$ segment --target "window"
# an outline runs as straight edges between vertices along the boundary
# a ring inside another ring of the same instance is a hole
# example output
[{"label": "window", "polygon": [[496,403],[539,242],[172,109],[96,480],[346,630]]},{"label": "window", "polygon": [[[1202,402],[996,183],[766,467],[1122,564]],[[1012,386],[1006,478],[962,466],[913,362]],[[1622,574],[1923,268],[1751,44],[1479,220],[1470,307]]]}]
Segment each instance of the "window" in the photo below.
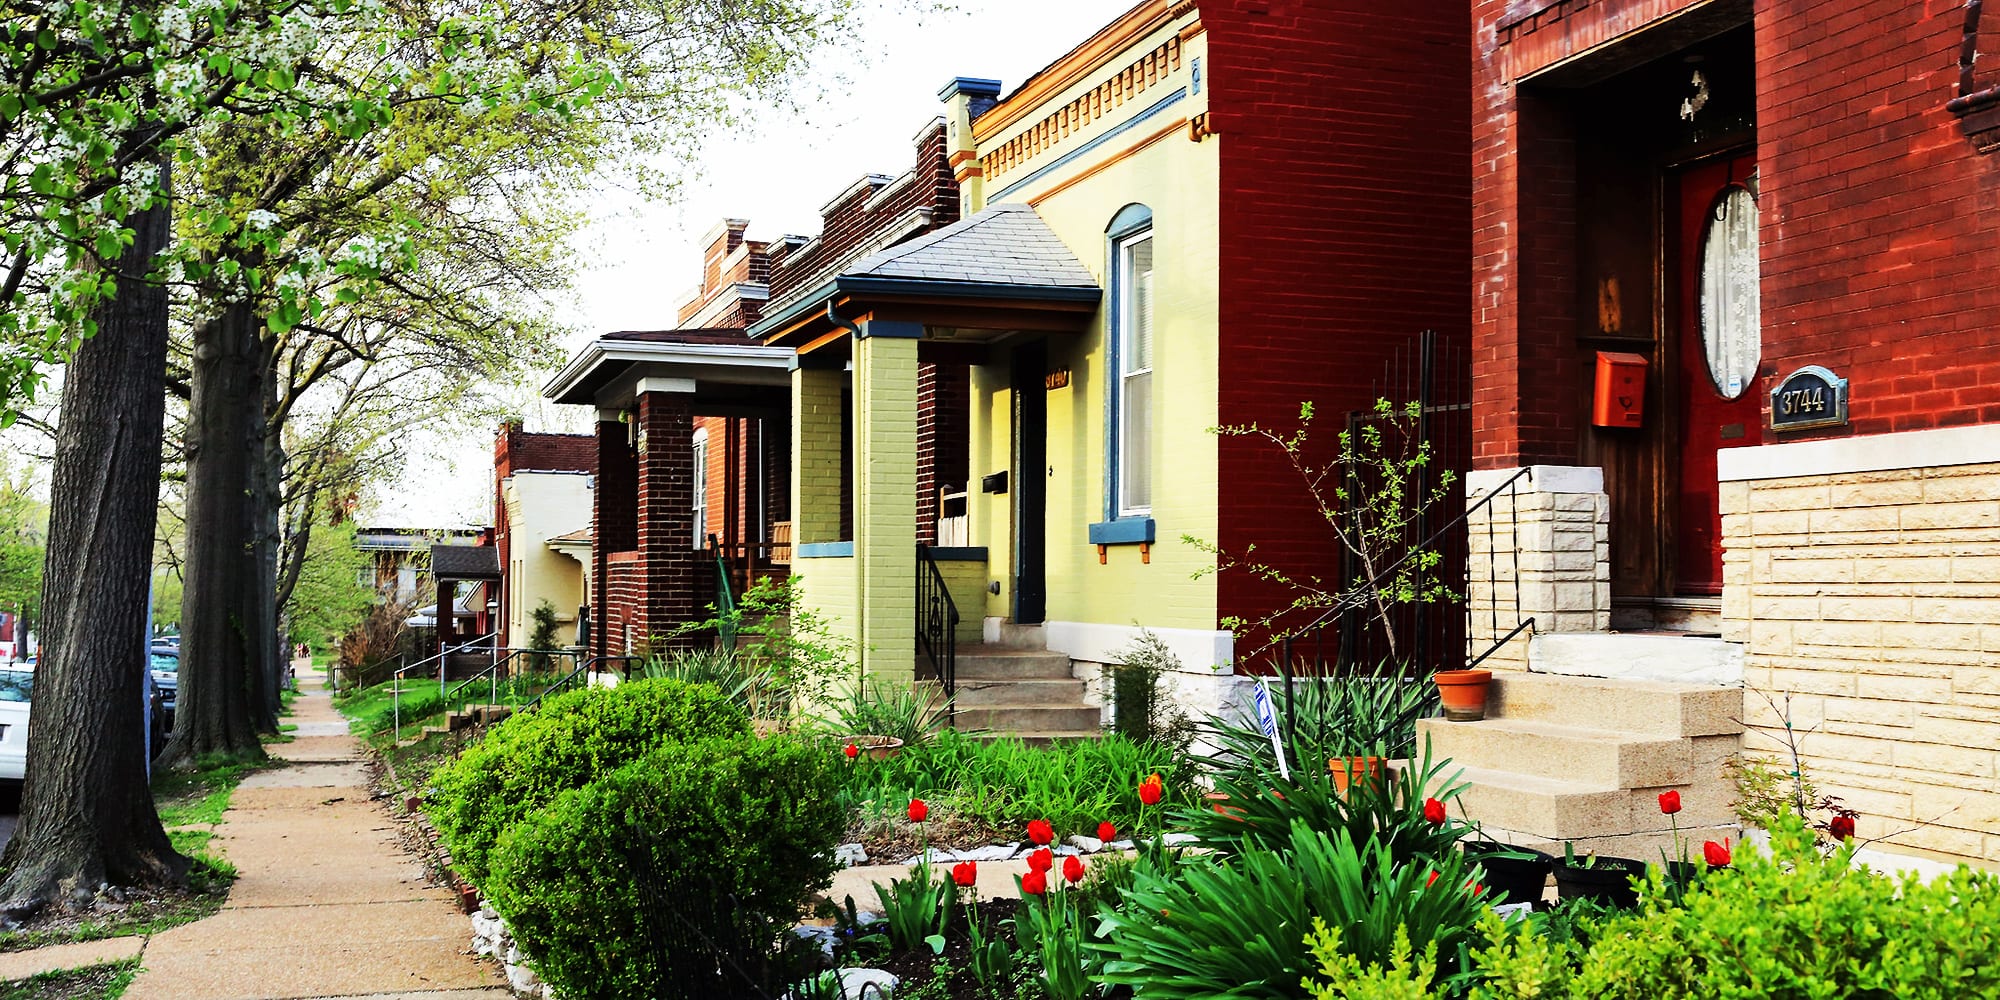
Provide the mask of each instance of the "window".
[{"label": "window", "polygon": [[1702,238],[1699,297],[1700,330],[1708,369],[1715,390],[1725,399],[1737,399],[1754,380],[1761,357],[1761,333],[1759,272],[1758,205],[1750,188],[1737,184],[1726,189],[1713,203]]},{"label": "window", "polygon": [[707,453],[708,444],[707,431],[703,429],[695,433],[692,446],[693,546],[698,549],[704,547],[707,523],[707,500],[708,486]]},{"label": "window", "polygon": [[1115,268],[1112,288],[1116,384],[1114,388],[1115,452],[1112,475],[1116,517],[1146,515],[1151,509],[1151,479],[1150,458],[1152,422],[1151,389],[1153,374],[1154,252],[1151,225],[1119,235],[1113,242]]}]

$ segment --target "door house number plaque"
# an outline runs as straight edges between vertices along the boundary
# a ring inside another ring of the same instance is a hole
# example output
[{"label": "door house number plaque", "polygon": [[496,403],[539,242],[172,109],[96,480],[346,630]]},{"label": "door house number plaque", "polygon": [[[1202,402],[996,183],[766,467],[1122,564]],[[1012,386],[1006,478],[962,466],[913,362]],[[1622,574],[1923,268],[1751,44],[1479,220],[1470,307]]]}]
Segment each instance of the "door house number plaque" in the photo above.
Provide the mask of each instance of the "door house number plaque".
[{"label": "door house number plaque", "polygon": [[1771,391],[1771,426],[1774,431],[1785,431],[1844,425],[1848,423],[1848,381],[1822,366],[1812,365],[1795,370]]}]

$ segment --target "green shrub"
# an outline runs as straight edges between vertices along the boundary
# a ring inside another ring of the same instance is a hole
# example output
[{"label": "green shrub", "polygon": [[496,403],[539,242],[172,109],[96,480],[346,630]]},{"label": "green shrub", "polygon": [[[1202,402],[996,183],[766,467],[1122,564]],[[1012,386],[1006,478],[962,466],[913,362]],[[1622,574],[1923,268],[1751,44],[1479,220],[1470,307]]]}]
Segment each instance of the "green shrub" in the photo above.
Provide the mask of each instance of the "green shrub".
[{"label": "green shrub", "polygon": [[1195,737],[1195,726],[1173,698],[1166,677],[1182,669],[1182,662],[1158,636],[1149,630],[1142,630],[1138,638],[1130,645],[1113,653],[1119,664],[1106,669],[1106,693],[1114,708],[1114,729],[1125,737],[1138,743],[1158,743],[1183,753]]},{"label": "green shrub", "polygon": [[1773,854],[1739,849],[1732,869],[1716,871],[1674,903],[1669,889],[1655,878],[1641,888],[1640,909],[1597,924],[1588,951],[1538,935],[1514,934],[1478,956],[1490,980],[1474,996],[1565,996],[1576,998],[1730,997],[1748,1000],[1835,997],[1940,999],[2000,996],[2000,969],[1991,958],[2000,948],[2000,875],[1963,867],[1926,883],[1916,874],[1893,879],[1852,867],[1852,846],[1824,854],[1815,846],[1815,835],[1794,816],[1782,816],[1773,829]]},{"label": "green shrub", "polygon": [[537,711],[515,715],[493,728],[484,739],[432,776],[427,811],[446,841],[461,874],[481,885],[489,871],[489,855],[507,828],[566,791],[579,788],[667,743],[748,732],[747,718],[712,686],[685,684],[670,680],[643,680],[608,688],[593,688],[566,693],[546,701]]},{"label": "green shrub", "polygon": [[[837,783],[834,761],[822,750],[787,739],[734,736],[663,746],[581,788],[568,790],[503,834],[493,854],[489,895],[542,976],[568,996],[605,1000],[653,1000],[669,981],[689,996],[746,996],[743,982],[717,970],[747,969],[754,979],[811,895],[831,884],[831,852],[845,820],[831,802]],[[712,941],[724,954],[708,953],[689,941]]]},{"label": "green shrub", "polygon": [[1339,947],[1365,964],[1389,963],[1398,937],[1425,950],[1456,957],[1483,909],[1482,896],[1468,888],[1476,874],[1456,851],[1401,865],[1385,845],[1358,845],[1344,829],[1329,836],[1300,821],[1293,825],[1285,852],[1251,848],[1233,857],[1202,856],[1167,869],[1142,864],[1121,906],[1100,909],[1099,933],[1106,940],[1092,946],[1107,952],[1105,982],[1132,986],[1135,1000],[1193,1000],[1216,997],[1285,1000],[1306,996],[1303,977],[1313,965],[1306,934],[1315,918],[1345,930]]},{"label": "green shrub", "polygon": [[878,680],[871,683],[864,678],[856,684],[850,696],[836,706],[835,718],[827,721],[841,733],[849,735],[877,735],[901,739],[907,749],[932,739],[945,728],[950,718],[950,702],[935,685],[900,683]]}]

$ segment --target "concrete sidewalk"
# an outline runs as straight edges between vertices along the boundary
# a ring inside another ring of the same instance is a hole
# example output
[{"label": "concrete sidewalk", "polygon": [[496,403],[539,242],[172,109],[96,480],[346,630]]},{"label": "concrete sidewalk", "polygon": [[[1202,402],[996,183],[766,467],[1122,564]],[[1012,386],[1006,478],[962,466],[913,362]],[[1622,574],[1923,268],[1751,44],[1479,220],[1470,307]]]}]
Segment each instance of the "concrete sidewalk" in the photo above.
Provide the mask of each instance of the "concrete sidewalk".
[{"label": "concrete sidewalk", "polygon": [[366,997],[382,1000],[502,1000],[510,996],[496,968],[470,954],[471,927],[446,889],[427,884],[421,863],[400,846],[396,822],[382,802],[372,801],[362,747],[332,706],[320,674],[300,670],[294,742],[268,748],[292,766],[254,774],[238,787],[213,844],[241,873],[224,908],[212,917],[154,935],[140,954],[144,970],[124,996],[129,1000],[286,1000],[293,998]]}]

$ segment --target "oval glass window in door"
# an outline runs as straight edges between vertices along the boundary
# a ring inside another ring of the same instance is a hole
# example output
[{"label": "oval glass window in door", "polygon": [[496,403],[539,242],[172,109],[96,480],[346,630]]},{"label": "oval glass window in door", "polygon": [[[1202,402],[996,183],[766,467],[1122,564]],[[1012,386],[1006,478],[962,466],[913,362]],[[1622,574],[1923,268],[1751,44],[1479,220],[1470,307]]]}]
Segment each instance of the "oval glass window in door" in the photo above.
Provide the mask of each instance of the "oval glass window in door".
[{"label": "oval glass window in door", "polygon": [[1725,399],[1739,398],[1754,379],[1761,357],[1761,334],[1758,245],[1758,211],[1755,196],[1743,185],[1730,185],[1714,201],[1703,234],[1699,294],[1700,329],[1710,377],[1717,392]]}]

